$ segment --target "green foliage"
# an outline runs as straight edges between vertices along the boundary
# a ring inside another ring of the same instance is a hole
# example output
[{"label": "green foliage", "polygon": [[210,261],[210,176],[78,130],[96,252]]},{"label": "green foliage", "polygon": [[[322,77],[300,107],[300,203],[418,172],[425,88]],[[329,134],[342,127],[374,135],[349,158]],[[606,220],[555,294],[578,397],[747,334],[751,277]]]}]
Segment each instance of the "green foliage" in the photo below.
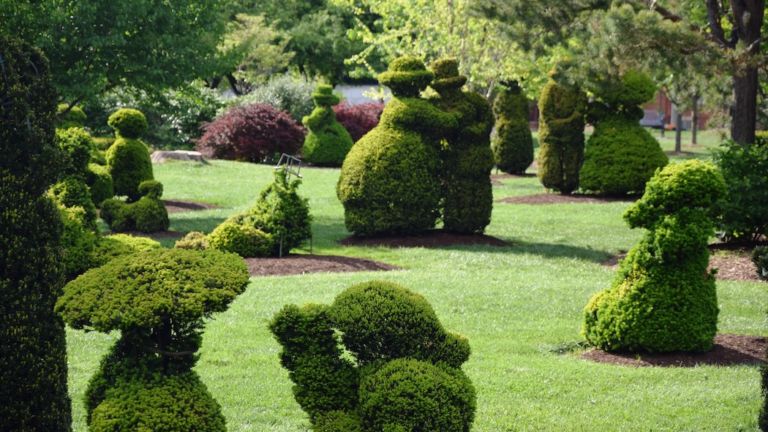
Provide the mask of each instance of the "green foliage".
[{"label": "green foliage", "polygon": [[760,279],[764,280],[768,280],[768,247],[764,246],[759,246],[754,249],[752,256],[752,261],[755,265],[757,274]]},{"label": "green foliage", "polygon": [[316,422],[314,428],[313,427],[314,432],[363,432],[361,421],[357,415],[352,414],[341,411],[332,411],[322,415]]},{"label": "green foliage", "polygon": [[106,155],[107,164],[110,174],[113,179],[114,191],[116,195],[123,195],[128,197],[129,201],[136,201],[141,195],[138,189],[139,184],[144,181],[154,179],[153,174],[151,161],[148,148],[143,142],[137,139],[118,137],[112,145],[108,148]]},{"label": "green foliage", "polygon": [[476,404],[475,390],[471,382],[461,370],[412,359],[398,359],[390,362],[362,379],[360,389],[360,412],[365,430],[378,431],[446,431],[469,432],[473,421]]},{"label": "green foliage", "polygon": [[79,178],[70,176],[65,178],[52,186],[48,193],[51,199],[60,205],[68,208],[79,207],[84,211],[84,215],[83,222],[85,227],[93,232],[97,232],[97,214],[95,205],[93,203],[89,189],[85,182]]},{"label": "green foliage", "polygon": [[271,77],[266,83],[257,86],[248,94],[235,99],[236,105],[248,105],[256,103],[262,103],[267,104],[281,111],[288,113],[296,122],[301,122],[303,118],[311,113],[314,107],[312,94],[316,86],[315,81],[309,81],[303,78],[298,78],[288,74],[279,74]]},{"label": "green foliage", "polygon": [[122,232],[135,230],[149,233],[167,230],[170,224],[167,211],[163,203],[160,199],[162,195],[162,184],[153,180],[146,180],[139,185],[139,190],[143,195],[137,202],[127,203],[115,198],[102,201],[101,216],[114,232]]},{"label": "green foliage", "polygon": [[496,134],[492,142],[492,147],[496,164],[500,170],[512,174],[523,174],[534,160],[533,140],[529,125],[529,117],[528,100],[522,92],[516,80],[504,87],[498,95],[492,108],[496,118]]},{"label": "green foliage", "polygon": [[147,130],[148,126],[147,119],[141,111],[129,108],[121,108],[110,115],[107,122],[109,126],[115,130],[116,138],[138,139]]},{"label": "green foliage", "polygon": [[144,237],[136,237],[125,234],[112,234],[114,235],[104,236],[99,238],[95,245],[94,257],[96,261],[94,267],[98,267],[107,263],[114,259],[134,254],[153,250],[161,248],[161,244],[154,240]]},{"label": "green foliage", "polygon": [[93,152],[95,151],[95,145],[90,134],[81,127],[73,126],[66,129],[56,129],[56,139],[57,143],[65,155],[64,170],[65,175],[84,177]]},{"label": "green foliage", "polygon": [[209,248],[209,242],[207,237],[204,233],[197,231],[192,231],[183,236],[182,238],[176,241],[174,246],[175,248],[197,250],[204,250]]},{"label": "green foliage", "polygon": [[655,96],[657,89],[655,84],[647,74],[634,70],[629,70],[623,74],[619,80],[608,80],[597,90],[597,94],[601,101],[611,107],[616,111],[632,111],[638,106],[650,100]]},{"label": "green foliage", "polygon": [[714,232],[712,205],[725,194],[725,182],[715,166],[709,163],[693,160],[668,166],[658,172],[648,183],[644,196],[626,211],[624,217],[631,227],[642,227],[649,230],[622,262],[612,287],[593,296],[586,307],[583,333],[589,343],[602,349],[660,352],[681,351],[705,351],[711,348],[717,327],[718,306],[713,272],[708,272],[709,253],[707,247],[708,239]]},{"label": "green foliage", "polygon": [[207,238],[207,243],[210,248],[238,254],[243,257],[264,257],[271,256],[274,247],[275,241],[272,235],[267,233],[252,226],[231,219],[224,222],[215,228]]},{"label": "green foliage", "polygon": [[538,167],[537,174],[541,182],[546,188],[556,190],[563,194],[569,194],[579,188],[579,174],[584,157],[584,131],[586,108],[586,96],[579,88],[561,85],[551,79],[545,86],[539,100],[540,121],[539,126],[539,136],[540,148],[537,159]]},{"label": "green foliage", "polygon": [[428,101],[417,98],[419,92],[425,88],[433,76],[418,59],[404,57],[392,62],[388,71],[380,76],[381,83],[390,86],[393,92],[393,98],[385,107],[379,124],[352,147],[343,164],[337,188],[337,195],[345,208],[345,224],[348,230],[357,235],[368,235],[421,232],[434,227],[438,214],[440,195],[438,154],[439,139],[457,126],[455,116],[443,112],[431,105]]},{"label": "green foliage", "polygon": [[61,260],[64,266],[66,280],[71,280],[96,265],[97,259],[94,253],[95,246],[98,240],[97,234],[86,224],[86,213],[82,207],[66,207],[59,204],[58,208],[62,220],[63,228],[61,240],[62,252]]},{"label": "green foliage", "polygon": [[309,132],[305,138],[302,154],[305,160],[315,165],[328,166],[340,166],[353,144],[353,140],[345,128],[337,121],[332,106],[339,104],[339,98],[333,92],[333,88],[328,85],[320,85],[312,96],[316,106],[310,115],[303,118],[302,122]]},{"label": "green foliage", "polygon": [[57,108],[56,127],[61,129],[76,128],[83,128],[88,117],[80,106],[74,106],[70,108],[68,104],[58,104]]},{"label": "green foliage", "polygon": [[56,94],[50,80],[48,62],[38,50],[18,40],[6,37],[0,30],[0,70],[0,202],[0,323],[0,384],[0,417],[3,430],[68,432],[71,427],[71,411],[67,387],[66,341],[63,321],[53,313],[53,305],[60,293],[64,278],[64,269],[60,254],[62,224],[57,208],[44,194],[60,175],[61,151],[54,141],[54,119],[56,108]]},{"label": "green foliage", "polygon": [[721,149],[715,152],[714,158],[725,179],[727,192],[724,198],[717,205],[719,216],[718,225],[726,241],[755,241],[768,233],[768,145],[759,138],[755,144],[743,146],[731,141],[726,141]]},{"label": "green foliage", "polygon": [[86,183],[88,184],[90,191],[92,200],[96,206],[100,206],[103,201],[114,196],[114,186],[112,177],[107,166],[101,165],[94,163],[90,163],[87,168],[86,175]]}]

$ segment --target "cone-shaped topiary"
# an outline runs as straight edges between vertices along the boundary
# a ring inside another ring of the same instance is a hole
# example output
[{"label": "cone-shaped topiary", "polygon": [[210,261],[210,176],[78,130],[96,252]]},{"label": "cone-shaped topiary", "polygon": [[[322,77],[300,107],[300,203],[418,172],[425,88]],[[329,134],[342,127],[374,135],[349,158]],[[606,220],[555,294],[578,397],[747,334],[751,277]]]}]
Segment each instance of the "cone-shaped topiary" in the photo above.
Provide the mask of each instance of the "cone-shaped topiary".
[{"label": "cone-shaped topiary", "polygon": [[315,165],[328,166],[341,166],[347,153],[353,144],[352,138],[345,128],[337,121],[332,107],[339,103],[339,98],[334,94],[331,85],[319,85],[317,89],[312,95],[316,106],[310,115],[303,118],[303,123],[309,131],[304,141],[302,153],[305,160]]},{"label": "cone-shaped topiary", "polygon": [[392,430],[429,431],[469,431],[474,417],[475,393],[471,383],[459,368],[469,357],[469,345],[465,338],[445,331],[429,304],[424,298],[390,282],[372,281],[354,286],[340,294],[332,305],[285,306],[272,320],[269,328],[282,346],[281,363],[289,372],[296,400],[308,414],[316,431],[339,432]]},{"label": "cone-shaped topiary", "polygon": [[248,282],[248,273],[244,261],[235,255],[216,251],[194,251],[179,249],[160,249],[114,259],[105,265],[87,272],[68,284],[56,305],[56,309],[73,328],[106,332],[120,330],[121,336],[102,363],[99,371],[92,379],[86,392],[87,421],[91,430],[106,431],[139,430],[160,430],[172,432],[224,431],[224,421],[218,405],[191,369],[196,362],[204,319],[225,310],[235,297],[244,291]]},{"label": "cone-shaped topiary", "polygon": [[502,88],[494,102],[493,111],[496,118],[496,134],[492,142],[492,147],[496,166],[503,172],[519,175],[523,174],[533,161],[534,157],[533,139],[529,124],[529,109],[528,100],[522,92],[517,81],[504,82]]},{"label": "cone-shaped topiary", "polygon": [[584,132],[586,109],[586,95],[577,87],[561,85],[554,80],[555,73],[543,89],[539,101],[540,120],[539,129],[539,137],[540,147],[537,159],[538,170],[537,174],[541,182],[546,188],[556,190],[563,194],[569,194],[579,188],[579,173],[583,161],[584,151]]},{"label": "cone-shaped topiary", "polygon": [[118,110],[109,117],[108,123],[116,132],[116,140],[108,149],[106,155],[107,166],[112,177],[115,194],[127,196],[129,201],[136,201],[142,196],[138,189],[142,181],[153,180],[153,174],[151,161],[148,148],[143,142],[138,139],[147,127],[147,120],[139,110],[123,108]]},{"label": "cone-shaped topiary", "polygon": [[106,200],[102,203],[101,216],[114,232],[123,232],[136,230],[149,233],[167,230],[170,224],[167,211],[161,199],[163,188],[161,183],[153,180],[143,181],[139,186],[139,190],[142,196],[137,202],[127,203],[115,198]]},{"label": "cone-shaped topiary", "polygon": [[653,176],[655,171],[668,163],[668,159],[654,137],[638,123],[644,112],[637,106],[652,98],[656,90],[655,86],[648,76],[639,72],[628,71],[619,82],[607,82],[596,95],[599,100],[591,104],[589,111],[590,122],[594,124],[595,130],[587,143],[583,165],[580,172],[581,187],[585,190],[606,195],[622,195],[642,192],[647,181]]},{"label": "cone-shaped topiary", "polygon": [[463,92],[461,89],[467,78],[458,74],[458,62],[453,59],[443,59],[432,64],[436,78],[430,86],[438,93],[439,97],[432,100],[437,107],[456,116],[459,123],[453,134],[446,130],[447,145],[440,150],[443,204],[442,215],[445,230],[462,233],[481,233],[490,222],[493,202],[490,174],[493,164],[493,156],[490,146],[490,135],[493,124],[493,116],[488,102],[481,96],[473,92]]},{"label": "cone-shaped topiary", "polygon": [[716,332],[718,311],[714,273],[707,271],[709,256],[707,241],[714,233],[714,223],[711,217],[713,203],[725,194],[725,185],[722,176],[712,164],[700,161],[689,161],[671,165],[660,171],[649,181],[642,199],[628,209],[624,217],[631,227],[642,227],[648,230],[643,239],[631,250],[623,261],[612,287],[593,296],[586,308],[583,332],[589,343],[604,350],[625,350],[659,352],[682,351],[704,351],[710,349]]},{"label": "cone-shaped topiary", "polygon": [[71,430],[71,413],[67,385],[67,369],[64,324],[52,309],[64,281],[60,253],[61,220],[56,207],[44,194],[59,176],[59,162],[63,156],[54,139],[54,118],[56,110],[56,93],[50,81],[48,64],[41,52],[23,43],[0,34],[0,155],[0,284],[0,425],[0,429],[11,431],[41,431],[64,432]]},{"label": "cone-shaped topiary", "polygon": [[402,233],[416,233],[433,228],[439,213],[440,188],[438,151],[440,138],[457,126],[456,117],[439,110],[425,100],[418,98],[419,92],[425,89],[434,76],[420,60],[410,57],[402,57],[390,63],[388,71],[379,76],[380,83],[392,89],[393,97],[384,110],[379,124],[356,143],[349,152],[343,164],[337,188],[337,195],[345,209],[345,224],[348,230],[357,235],[368,235]]}]

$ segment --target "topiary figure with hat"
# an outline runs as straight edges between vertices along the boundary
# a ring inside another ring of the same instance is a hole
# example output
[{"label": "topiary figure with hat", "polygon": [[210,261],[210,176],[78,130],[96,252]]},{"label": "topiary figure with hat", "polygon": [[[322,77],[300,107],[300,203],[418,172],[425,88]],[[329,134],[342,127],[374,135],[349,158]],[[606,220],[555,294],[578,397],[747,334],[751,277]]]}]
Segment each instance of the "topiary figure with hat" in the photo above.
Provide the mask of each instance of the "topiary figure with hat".
[{"label": "topiary figure with hat", "polygon": [[486,100],[477,93],[461,91],[467,79],[459,74],[458,63],[455,59],[443,59],[433,63],[431,67],[436,77],[430,86],[439,94],[431,101],[441,110],[455,114],[458,118],[458,127],[453,131],[447,131],[446,142],[440,153],[442,164],[441,175],[443,190],[443,207],[442,212],[444,228],[449,231],[463,233],[481,233],[490,222],[492,207],[492,186],[490,180],[490,173],[494,163],[490,143],[490,135],[494,121],[490,106]]},{"label": "topiary figure with hat", "polygon": [[457,126],[456,116],[442,111],[418,96],[432,81],[433,73],[429,71],[421,60],[411,57],[402,57],[393,61],[386,72],[379,75],[379,82],[392,90],[393,98],[385,107],[379,124],[354,145],[345,159],[337,187],[337,195],[345,209],[345,224],[348,230],[359,236],[418,233],[433,228],[439,215],[439,204],[441,193],[439,174],[439,139]]},{"label": "topiary figure with hat", "polygon": [[154,179],[151,161],[147,146],[139,138],[147,130],[147,121],[143,113],[135,109],[124,108],[116,111],[108,118],[108,123],[115,131],[117,138],[107,151],[106,156],[107,165],[112,176],[115,195],[127,196],[129,202],[138,200],[142,195],[139,191],[139,185],[144,181]]},{"label": "topiary figure with hat", "polygon": [[496,133],[492,143],[492,148],[496,165],[500,170],[511,174],[522,175],[534,160],[534,151],[532,134],[529,125],[529,104],[517,81],[502,82],[501,90],[494,101],[493,112],[496,118]]},{"label": "topiary figure with hat", "polygon": [[340,102],[339,97],[333,93],[332,86],[321,84],[312,95],[316,107],[309,116],[305,116],[302,121],[309,131],[305,139],[302,153],[305,160],[315,165],[326,166],[340,166],[353,144],[353,140],[345,128],[337,121],[332,107]]}]

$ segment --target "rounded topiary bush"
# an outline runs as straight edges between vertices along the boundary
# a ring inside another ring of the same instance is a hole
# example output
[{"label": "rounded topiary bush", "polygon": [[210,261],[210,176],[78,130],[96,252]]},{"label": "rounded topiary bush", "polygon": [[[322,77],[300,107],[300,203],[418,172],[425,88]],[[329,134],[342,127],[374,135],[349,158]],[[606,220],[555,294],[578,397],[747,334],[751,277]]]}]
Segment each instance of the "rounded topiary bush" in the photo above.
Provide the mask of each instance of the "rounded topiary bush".
[{"label": "rounded topiary bush", "polygon": [[528,101],[516,81],[506,83],[494,101],[493,110],[496,120],[496,134],[492,142],[492,147],[496,166],[502,171],[512,174],[522,175],[533,161],[534,155],[532,134],[529,125],[529,116]]},{"label": "rounded topiary bush", "polygon": [[658,172],[648,183],[644,196],[626,211],[624,217],[631,227],[642,227],[649,230],[621,263],[618,274],[612,286],[592,297],[585,309],[583,333],[590,344],[605,350],[622,350],[660,352],[683,351],[705,351],[711,348],[717,327],[718,308],[714,273],[707,270],[709,261],[708,240],[715,230],[712,215],[713,204],[724,195],[725,185],[722,176],[712,164],[700,161],[689,161],[671,165]]},{"label": "rounded topiary bush", "polygon": [[233,107],[210,123],[204,126],[203,136],[198,140],[197,149],[204,155],[209,158],[235,160],[253,162],[263,162],[273,158],[281,153],[294,154],[299,151],[304,141],[304,129],[286,113],[282,112],[267,104],[252,104]]},{"label": "rounded topiary bush", "polygon": [[97,234],[87,226],[87,218],[85,210],[81,207],[66,207],[59,204],[58,206],[63,225],[61,241],[62,251],[61,260],[65,269],[65,276],[66,280],[70,280],[96,265],[97,259],[94,253],[95,246],[98,240]]},{"label": "rounded topiary bush", "polygon": [[64,166],[64,171],[65,175],[80,177],[85,178],[92,153],[95,149],[95,145],[92,138],[89,133],[80,127],[73,127],[66,129],[56,129],[56,140],[65,155]]},{"label": "rounded topiary bush", "polygon": [[141,182],[138,188],[142,196],[138,201],[131,203],[126,203],[118,199],[109,199],[102,202],[101,216],[114,232],[122,232],[135,230],[148,233],[168,230],[170,224],[167,211],[160,198],[162,194],[162,183],[152,180]]},{"label": "rounded topiary bush", "polygon": [[204,233],[197,231],[192,231],[183,236],[182,238],[176,241],[174,247],[176,248],[198,250],[204,250],[209,247],[209,243],[208,238]]},{"label": "rounded topiary bush", "polygon": [[95,263],[95,267],[101,266],[112,260],[120,257],[132,255],[138,253],[162,248],[161,243],[146,237],[137,237],[125,234],[114,234],[112,235],[100,237],[96,242],[94,251]]},{"label": "rounded topiary bush", "polygon": [[460,369],[449,368],[413,359],[398,359],[390,362],[362,379],[360,387],[360,411],[364,429],[372,431],[445,431],[468,432],[473,422],[476,403],[475,390],[470,381]]},{"label": "rounded topiary bush", "polygon": [[347,131],[336,119],[332,106],[339,104],[339,98],[334,94],[331,85],[319,85],[313,97],[316,107],[311,114],[303,119],[303,123],[309,131],[304,141],[302,152],[304,159],[312,164],[324,166],[340,166],[353,143],[351,136]]},{"label": "rounded topiary bush", "polygon": [[371,102],[353,105],[343,102],[333,107],[334,112],[337,120],[348,132],[355,143],[378,124],[384,108],[384,104],[380,102]]},{"label": "rounded topiary bush", "polygon": [[235,220],[227,220],[215,228],[207,238],[207,243],[210,248],[235,253],[243,257],[264,257],[271,256],[274,245],[274,240],[272,236],[252,226],[246,224],[240,223]]},{"label": "rounded topiary bush", "polygon": [[64,103],[57,106],[56,127],[61,129],[76,128],[82,128],[87,120],[87,116],[81,107],[76,105],[71,107],[68,104]]},{"label": "rounded topiary bush", "polygon": [[65,178],[52,186],[48,193],[53,200],[62,206],[70,208],[74,207],[78,207],[84,210],[83,220],[84,226],[93,232],[97,232],[97,212],[88,187],[85,182],[77,177],[70,176]]},{"label": "rounded topiary bush", "polygon": [[139,111],[130,109],[122,109],[115,112],[110,118],[110,125],[115,129],[117,138],[107,151],[106,156],[106,162],[113,180],[114,193],[118,195],[127,196],[129,201],[138,200],[141,196],[138,187],[141,182],[148,180],[153,180],[153,171],[149,151],[146,145],[137,138],[146,128],[146,119]]},{"label": "rounded topiary bush", "polygon": [[122,108],[110,115],[108,119],[108,125],[116,131],[116,136],[129,139],[138,139],[147,130],[148,126],[147,119],[141,111],[129,108]]}]

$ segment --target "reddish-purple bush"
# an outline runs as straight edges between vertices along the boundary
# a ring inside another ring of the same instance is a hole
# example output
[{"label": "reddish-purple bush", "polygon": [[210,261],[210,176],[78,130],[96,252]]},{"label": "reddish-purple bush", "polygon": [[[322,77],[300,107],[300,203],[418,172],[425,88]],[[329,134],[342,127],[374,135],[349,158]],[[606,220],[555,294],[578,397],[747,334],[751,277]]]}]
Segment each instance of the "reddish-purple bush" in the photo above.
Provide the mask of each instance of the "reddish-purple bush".
[{"label": "reddish-purple bush", "polygon": [[252,105],[236,106],[203,127],[203,136],[197,141],[197,149],[205,156],[210,158],[257,162],[262,162],[280,153],[295,154],[302,148],[305,135],[305,130],[288,114],[278,110],[267,104],[250,104]]},{"label": "reddish-purple bush", "polygon": [[333,107],[337,119],[345,128],[352,137],[355,142],[377,125],[384,107],[384,103],[373,102],[355,105],[351,105],[346,102]]}]

